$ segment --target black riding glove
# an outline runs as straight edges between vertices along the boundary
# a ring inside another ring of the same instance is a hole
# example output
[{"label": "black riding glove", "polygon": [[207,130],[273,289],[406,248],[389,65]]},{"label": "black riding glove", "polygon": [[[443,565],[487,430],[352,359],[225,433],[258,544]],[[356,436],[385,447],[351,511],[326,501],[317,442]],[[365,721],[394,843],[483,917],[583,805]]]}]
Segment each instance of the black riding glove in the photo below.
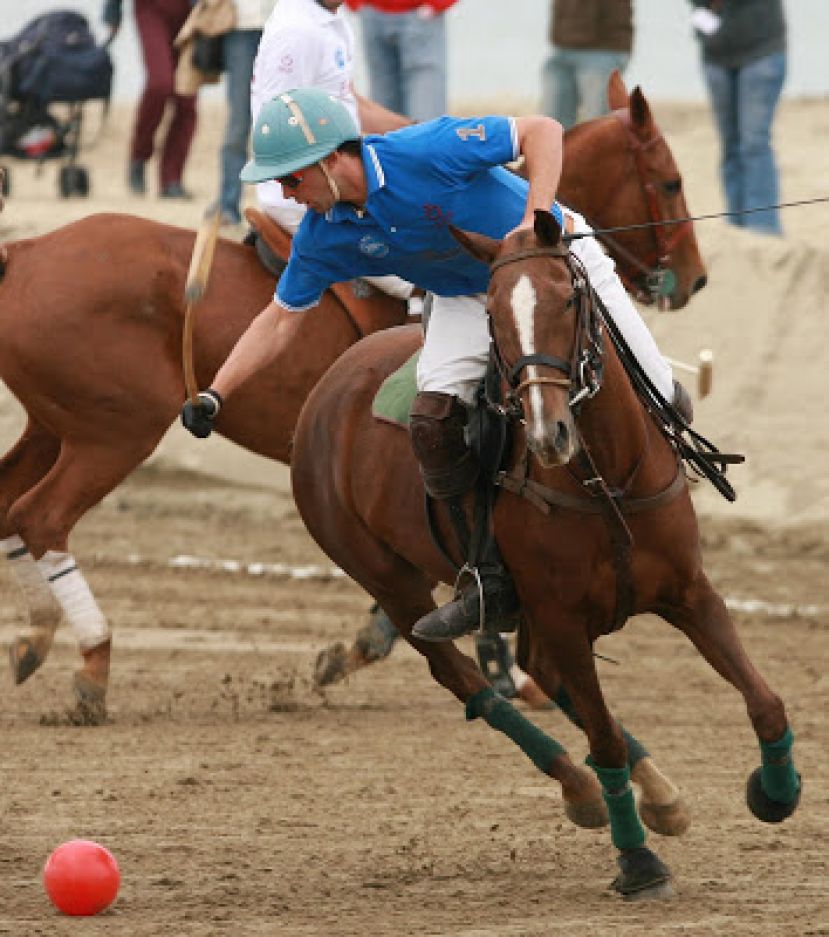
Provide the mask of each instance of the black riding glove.
[{"label": "black riding glove", "polygon": [[222,406],[221,396],[213,389],[198,393],[198,399],[195,404],[189,399],[185,404],[181,413],[181,421],[184,427],[197,438],[207,438],[212,432],[215,420]]}]

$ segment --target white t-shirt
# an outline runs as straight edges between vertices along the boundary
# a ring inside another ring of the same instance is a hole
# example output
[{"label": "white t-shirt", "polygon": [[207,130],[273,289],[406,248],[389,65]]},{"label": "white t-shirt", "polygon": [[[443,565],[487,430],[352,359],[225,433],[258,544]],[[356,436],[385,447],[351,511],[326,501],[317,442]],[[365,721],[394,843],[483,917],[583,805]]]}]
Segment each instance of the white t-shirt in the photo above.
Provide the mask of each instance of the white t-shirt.
[{"label": "white t-shirt", "polygon": [[[276,7],[266,23],[254,65],[251,93],[251,107],[254,124],[262,106],[279,94],[299,87],[313,87],[323,89],[338,98],[350,112],[359,128],[357,104],[351,88],[354,59],[354,35],[341,7],[333,14],[313,0],[278,0]],[[257,197],[263,209],[283,223],[300,219],[305,209],[284,196],[278,183],[271,181],[257,185]]]},{"label": "white t-shirt", "polygon": [[261,30],[265,24],[274,7],[275,0],[234,0],[236,19],[234,30]]}]

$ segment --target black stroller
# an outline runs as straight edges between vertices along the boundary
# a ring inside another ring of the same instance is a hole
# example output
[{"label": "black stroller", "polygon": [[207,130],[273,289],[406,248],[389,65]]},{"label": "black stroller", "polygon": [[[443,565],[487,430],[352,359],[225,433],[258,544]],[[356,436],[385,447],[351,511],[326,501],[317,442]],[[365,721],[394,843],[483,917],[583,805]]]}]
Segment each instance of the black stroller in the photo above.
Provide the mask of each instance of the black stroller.
[{"label": "black stroller", "polygon": [[[42,15],[34,19],[14,38],[0,42],[0,154],[40,162],[52,159],[63,159],[58,178],[60,195],[64,197],[89,195],[88,171],[77,163],[81,135],[84,103],[90,100],[103,100],[108,107],[112,80],[112,64],[107,48],[97,45],[86,17],[74,12],[60,11]],[[3,194],[8,195],[11,187],[9,168],[4,166]],[[53,104],[66,105],[60,119],[49,108]]]}]

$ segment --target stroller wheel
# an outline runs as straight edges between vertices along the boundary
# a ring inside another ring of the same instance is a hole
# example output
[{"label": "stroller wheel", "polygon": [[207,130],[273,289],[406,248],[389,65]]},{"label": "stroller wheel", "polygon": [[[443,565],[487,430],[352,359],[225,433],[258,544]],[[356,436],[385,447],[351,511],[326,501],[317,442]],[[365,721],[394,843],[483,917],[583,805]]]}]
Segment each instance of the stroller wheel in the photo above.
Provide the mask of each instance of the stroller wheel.
[{"label": "stroller wheel", "polygon": [[89,193],[89,178],[88,173],[85,167],[74,165],[61,166],[59,177],[59,189],[61,197],[68,198],[73,196],[86,197]]},{"label": "stroller wheel", "polygon": [[10,195],[11,191],[11,176],[9,166],[0,163],[0,197],[6,197]]}]

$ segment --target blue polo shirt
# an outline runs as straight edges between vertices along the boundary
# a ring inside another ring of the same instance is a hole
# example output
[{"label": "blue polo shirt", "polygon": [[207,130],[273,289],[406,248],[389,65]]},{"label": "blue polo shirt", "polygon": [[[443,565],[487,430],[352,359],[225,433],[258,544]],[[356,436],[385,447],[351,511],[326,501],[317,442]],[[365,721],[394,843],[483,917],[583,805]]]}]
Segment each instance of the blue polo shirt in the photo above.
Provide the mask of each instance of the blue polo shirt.
[{"label": "blue polo shirt", "polygon": [[[383,135],[371,135],[364,138],[362,158],[367,180],[368,195],[363,212],[346,203],[337,203],[325,216],[309,209],[294,237],[290,260],[277,285],[275,300],[291,311],[302,311],[316,305],[325,289],[333,283],[364,276],[395,274],[441,296],[455,296],[487,292],[490,269],[467,253],[450,234],[448,224],[499,239],[519,224],[525,212],[528,183],[501,166],[520,155],[514,119],[491,116],[467,119],[444,117]],[[557,203],[551,208],[561,225],[563,219]]]}]

